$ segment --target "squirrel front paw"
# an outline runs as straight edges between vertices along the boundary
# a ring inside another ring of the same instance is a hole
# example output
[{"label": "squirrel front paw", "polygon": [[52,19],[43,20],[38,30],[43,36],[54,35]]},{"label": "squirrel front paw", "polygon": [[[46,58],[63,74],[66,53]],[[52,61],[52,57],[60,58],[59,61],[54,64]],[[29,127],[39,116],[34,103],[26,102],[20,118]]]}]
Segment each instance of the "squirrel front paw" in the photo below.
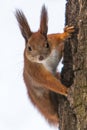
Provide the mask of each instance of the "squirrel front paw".
[{"label": "squirrel front paw", "polygon": [[64,29],[64,32],[67,38],[70,38],[73,32],[75,32],[75,27],[74,26],[70,26],[66,25]]}]

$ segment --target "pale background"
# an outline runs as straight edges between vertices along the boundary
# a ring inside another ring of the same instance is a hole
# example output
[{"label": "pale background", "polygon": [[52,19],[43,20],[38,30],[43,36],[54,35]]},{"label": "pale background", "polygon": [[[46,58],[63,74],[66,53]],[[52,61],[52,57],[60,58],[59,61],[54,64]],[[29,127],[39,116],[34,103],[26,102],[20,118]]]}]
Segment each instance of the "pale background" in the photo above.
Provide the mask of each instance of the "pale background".
[{"label": "pale background", "polygon": [[62,32],[63,30],[64,25],[65,9],[65,0],[0,0],[0,130],[56,130],[58,129],[53,127],[53,128],[48,125],[44,119],[32,105],[29,100],[27,94],[26,88],[24,84],[22,75],[23,71],[23,58],[24,40],[21,35],[18,26],[17,22],[14,15],[15,11],[16,8],[21,9],[22,9],[27,17],[28,21],[33,32],[34,31],[38,30],[40,17],[40,13],[42,5],[45,4],[48,10],[49,18],[49,24],[48,22],[49,28],[48,27],[49,33],[58,32]]}]

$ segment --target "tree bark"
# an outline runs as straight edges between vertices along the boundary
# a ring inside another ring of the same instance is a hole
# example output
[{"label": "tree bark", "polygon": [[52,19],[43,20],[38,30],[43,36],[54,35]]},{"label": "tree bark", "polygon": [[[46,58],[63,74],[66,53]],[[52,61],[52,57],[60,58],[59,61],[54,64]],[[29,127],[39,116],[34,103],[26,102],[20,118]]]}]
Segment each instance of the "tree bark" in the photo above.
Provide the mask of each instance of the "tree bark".
[{"label": "tree bark", "polygon": [[65,44],[64,55],[64,67],[63,67],[61,75],[62,79],[61,78],[62,83],[66,85],[70,88],[68,96],[68,99],[62,96],[58,95],[58,113],[60,121],[60,127],[59,125],[60,130],[87,130],[87,0],[67,0],[66,9],[66,25],[73,26],[71,25],[75,26],[75,33],[73,34],[71,39],[67,40]]}]

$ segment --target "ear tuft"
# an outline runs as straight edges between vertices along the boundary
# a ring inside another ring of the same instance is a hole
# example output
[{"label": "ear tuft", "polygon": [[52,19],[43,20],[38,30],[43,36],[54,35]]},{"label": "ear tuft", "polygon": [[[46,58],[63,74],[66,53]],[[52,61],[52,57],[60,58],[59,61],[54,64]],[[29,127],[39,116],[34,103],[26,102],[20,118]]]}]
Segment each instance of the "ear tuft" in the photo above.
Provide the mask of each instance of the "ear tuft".
[{"label": "ear tuft", "polygon": [[32,34],[32,33],[29,26],[26,18],[23,12],[17,9],[15,15],[17,20],[22,34],[26,42],[27,42],[29,38]]},{"label": "ear tuft", "polygon": [[48,16],[47,11],[45,7],[45,4],[44,6],[43,4],[41,13],[40,26],[40,33],[44,35],[47,35],[48,27]]}]

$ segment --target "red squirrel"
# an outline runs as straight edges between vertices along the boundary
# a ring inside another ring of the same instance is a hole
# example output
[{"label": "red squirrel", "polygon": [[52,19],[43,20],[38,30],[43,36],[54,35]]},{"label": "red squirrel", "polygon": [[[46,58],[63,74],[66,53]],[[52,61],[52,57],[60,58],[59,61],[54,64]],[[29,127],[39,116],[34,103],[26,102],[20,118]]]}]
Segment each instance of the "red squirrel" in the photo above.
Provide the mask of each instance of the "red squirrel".
[{"label": "red squirrel", "polygon": [[51,34],[47,35],[48,27],[48,15],[45,6],[42,7],[40,22],[40,27],[38,31],[36,32],[32,32],[30,28],[26,18],[23,12],[19,10],[16,10],[16,16],[19,26],[21,33],[25,40],[24,59],[24,69],[23,73],[24,81],[26,85],[29,97],[30,98],[32,102],[44,116],[48,121],[49,123],[54,125],[58,125],[58,114],[56,109],[55,111],[53,104],[51,100],[50,95],[51,92],[60,94],[66,96],[67,96],[68,88],[61,83],[59,79],[56,78],[56,72],[57,66],[63,55],[64,43],[65,40],[71,36],[72,32],[74,32],[74,28],[73,26],[69,27],[67,25],[64,29],[64,32],[62,33]]}]

